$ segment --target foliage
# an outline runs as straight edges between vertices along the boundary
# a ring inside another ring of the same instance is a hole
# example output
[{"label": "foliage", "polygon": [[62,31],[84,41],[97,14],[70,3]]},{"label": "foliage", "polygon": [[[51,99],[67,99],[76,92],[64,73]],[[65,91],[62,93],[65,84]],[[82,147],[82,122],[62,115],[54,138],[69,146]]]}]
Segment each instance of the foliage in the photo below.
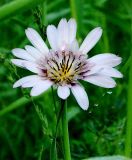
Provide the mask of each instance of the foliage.
[{"label": "foliage", "polygon": [[131,160],[127,158],[122,156],[110,156],[108,157],[95,158],[85,159],[86,160]]},{"label": "foliage", "polygon": [[[122,0],[118,1],[110,0],[72,0],[68,1],[64,0],[47,0],[42,4],[35,3],[34,8],[28,4],[18,10],[13,10],[13,12],[6,10],[6,16],[3,16],[2,6],[11,2],[11,0],[0,0],[0,17],[2,17],[0,21],[0,144],[0,160],[12,159],[17,160],[37,159],[39,160],[44,159],[49,160],[50,154],[50,150],[54,144],[57,119],[56,118],[55,113],[54,100],[51,98],[54,93],[57,110],[59,112],[60,100],[56,95],[56,91],[49,90],[40,97],[33,99],[29,96],[29,90],[13,89],[12,86],[15,81],[24,75],[27,75],[27,71],[17,68],[11,64],[10,59],[12,58],[11,49],[19,47],[24,47],[25,44],[29,44],[24,32],[27,27],[32,27],[38,30],[42,35],[42,29],[44,32],[46,24],[57,24],[61,17],[65,17],[68,19],[71,17],[75,17],[78,24],[78,39],[80,43],[90,30],[97,26],[101,26],[104,30],[103,35],[100,41],[96,46],[89,54],[90,57],[98,53],[110,52],[115,53],[122,57],[123,61],[119,68],[124,73],[124,78],[117,81],[117,87],[113,89],[103,89],[84,82],[90,101],[90,106],[88,111],[81,110],[72,96],[68,97],[68,111],[69,125],[70,141],[72,158],[76,160],[84,159],[88,157],[93,157],[111,155],[125,155],[125,143],[126,131],[127,111],[131,114],[131,109],[127,110],[127,94],[128,90],[130,91],[129,100],[132,99],[131,94],[132,88],[128,88],[128,83],[131,83],[131,76],[129,79],[129,67],[131,63],[132,45],[131,39],[132,33],[131,25],[132,15],[132,2],[128,0]],[[59,127],[59,131],[56,138],[58,155],[59,155],[58,159],[63,157],[63,152],[61,146],[61,132]],[[132,151],[128,151],[130,147],[128,145],[127,156],[131,157]],[[127,128],[131,128],[131,124],[130,124]],[[129,117],[129,121],[131,121],[130,116]],[[46,38],[43,34],[44,39]],[[132,140],[128,138],[129,141]]]}]

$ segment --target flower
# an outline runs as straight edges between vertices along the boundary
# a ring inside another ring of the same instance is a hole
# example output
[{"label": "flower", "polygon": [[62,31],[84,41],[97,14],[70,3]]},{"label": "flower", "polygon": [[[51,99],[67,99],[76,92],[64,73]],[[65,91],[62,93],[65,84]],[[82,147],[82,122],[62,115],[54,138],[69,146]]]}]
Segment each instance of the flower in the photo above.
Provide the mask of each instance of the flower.
[{"label": "flower", "polygon": [[37,96],[39,95],[51,87],[52,85],[57,87],[57,91],[58,95],[61,99],[66,99],[70,94],[70,89],[78,103],[82,109],[87,110],[89,105],[89,102],[87,94],[85,90],[78,80],[83,80],[91,83],[98,86],[106,88],[112,88],[116,86],[116,82],[110,77],[122,78],[122,74],[114,68],[113,68],[121,63],[121,58],[116,55],[109,53],[105,53],[97,55],[91,58],[88,58],[87,53],[91,50],[101,37],[102,33],[102,28],[98,27],[92,30],[86,37],[80,47],[79,47],[78,43],[76,39],[76,33],[77,27],[76,22],[73,18],[68,21],[66,19],[62,19],[59,23],[57,28],[53,25],[48,25],[47,30],[47,35],[48,41],[52,49],[49,49],[43,40],[40,36],[34,29],[30,28],[26,29],[26,35],[29,40],[34,46],[26,45],[24,49],[17,48],[12,50],[13,55],[20,59],[11,59],[12,63],[20,67],[28,70],[34,73],[34,75],[27,76],[19,80],[15,83],[13,87],[15,88],[20,86],[24,88],[28,87],[32,87],[31,92],[31,96]]}]

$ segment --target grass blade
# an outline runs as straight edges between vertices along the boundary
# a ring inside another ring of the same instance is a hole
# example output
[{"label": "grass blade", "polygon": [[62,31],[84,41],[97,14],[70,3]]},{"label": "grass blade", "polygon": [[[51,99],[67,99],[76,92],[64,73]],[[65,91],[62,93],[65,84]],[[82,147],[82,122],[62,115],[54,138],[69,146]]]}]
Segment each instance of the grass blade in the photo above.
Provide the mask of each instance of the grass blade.
[{"label": "grass blade", "polygon": [[0,20],[9,18],[10,17],[14,15],[16,15],[16,14],[29,9],[35,6],[43,1],[44,0],[38,0],[40,1],[36,0],[17,0],[13,1],[4,5],[1,7],[0,8]]}]

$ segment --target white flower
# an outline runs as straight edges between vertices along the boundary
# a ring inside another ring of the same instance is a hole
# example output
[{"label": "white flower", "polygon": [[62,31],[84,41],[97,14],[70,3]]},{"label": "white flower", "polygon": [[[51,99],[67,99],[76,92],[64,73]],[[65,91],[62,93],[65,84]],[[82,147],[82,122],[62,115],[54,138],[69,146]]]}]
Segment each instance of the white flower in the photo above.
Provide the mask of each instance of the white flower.
[{"label": "white flower", "polygon": [[17,48],[12,50],[12,52],[18,59],[12,59],[12,63],[18,66],[28,70],[35,74],[23,78],[19,80],[15,83],[13,87],[20,87],[20,86],[24,88],[28,87],[32,87],[31,92],[31,96],[37,96],[45,91],[53,85],[58,87],[57,91],[59,98],[66,99],[70,94],[70,89],[78,103],[82,109],[87,110],[89,105],[88,97],[85,90],[78,80],[83,80],[102,87],[107,88],[112,88],[116,86],[116,82],[110,77],[122,78],[122,74],[114,68],[113,68],[121,63],[121,58],[113,54],[109,53],[105,53],[97,55],[91,58],[88,58],[87,53],[91,50],[101,37],[102,33],[102,28],[98,27],[92,30],[86,37],[80,47],[79,47],[78,43],[76,39],[76,31],[77,27],[74,19],[70,19],[67,23],[67,19],[62,19],[59,23],[58,28],[53,25],[49,25],[47,28],[47,36],[51,49],[49,50],[47,46],[43,40],[40,36],[34,29],[30,28],[26,29],[26,35],[28,39],[29,39],[33,46],[27,45],[25,49],[21,49]]}]

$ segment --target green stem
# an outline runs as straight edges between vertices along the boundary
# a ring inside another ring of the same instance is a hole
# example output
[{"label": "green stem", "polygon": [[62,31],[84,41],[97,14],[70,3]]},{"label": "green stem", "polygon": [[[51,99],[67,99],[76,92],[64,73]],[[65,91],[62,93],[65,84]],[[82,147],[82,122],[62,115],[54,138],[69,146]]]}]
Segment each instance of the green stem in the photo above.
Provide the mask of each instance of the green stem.
[{"label": "green stem", "polygon": [[109,41],[107,33],[107,30],[108,26],[107,28],[106,16],[105,16],[101,14],[102,22],[105,29],[104,33],[103,34],[104,41],[102,42],[104,43],[103,48],[105,52],[109,52],[110,48],[109,50]]},{"label": "green stem", "polygon": [[[55,130],[55,134],[52,141],[50,151],[50,160],[57,160],[57,151],[56,142],[57,128]],[[53,87],[53,85],[51,88],[52,92],[53,102],[55,110],[55,119],[57,123],[57,108],[55,98]]]},{"label": "green stem", "polygon": [[47,0],[43,0],[45,1],[42,3],[42,25],[45,26],[47,25],[47,15],[46,17],[47,13]]},{"label": "green stem", "polygon": [[[132,149],[132,47],[131,50],[131,54],[130,52],[131,56],[131,60],[129,73],[129,77],[128,92],[128,96],[127,111],[127,119],[126,134],[126,139],[125,150],[125,154],[127,157],[131,157]],[[130,47],[132,44],[132,19],[131,22],[131,42]]]},{"label": "green stem", "polygon": [[83,22],[82,24],[83,14],[83,2],[79,0],[70,0],[70,4],[71,18],[72,16],[75,20],[76,19],[77,24],[78,28],[77,36],[79,39],[82,32]]},{"label": "green stem", "polygon": [[64,160],[71,160],[70,149],[69,139],[68,126],[67,111],[67,103],[66,105],[65,100],[61,100],[61,104],[63,108],[62,117],[62,127],[63,141],[63,146],[64,156]]},{"label": "green stem", "polygon": [[76,19],[77,21],[77,17],[76,8],[75,1],[74,0],[70,0],[70,4],[71,12],[72,17]]},{"label": "green stem", "polygon": [[55,98],[53,87],[54,86],[51,87],[53,100],[55,111],[56,117],[57,115],[57,108]]},{"label": "green stem", "polygon": [[[129,157],[131,156],[132,139],[132,77],[131,79],[132,75],[132,66],[131,66],[129,74],[129,79],[128,92],[128,96],[127,111],[127,119],[126,134],[126,139],[125,154],[128,158]],[[132,60],[132,57],[131,58]]]},{"label": "green stem", "polygon": [[50,152],[50,160],[57,160],[57,154],[56,141],[56,136],[52,141]]}]

